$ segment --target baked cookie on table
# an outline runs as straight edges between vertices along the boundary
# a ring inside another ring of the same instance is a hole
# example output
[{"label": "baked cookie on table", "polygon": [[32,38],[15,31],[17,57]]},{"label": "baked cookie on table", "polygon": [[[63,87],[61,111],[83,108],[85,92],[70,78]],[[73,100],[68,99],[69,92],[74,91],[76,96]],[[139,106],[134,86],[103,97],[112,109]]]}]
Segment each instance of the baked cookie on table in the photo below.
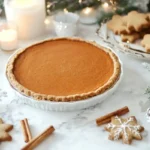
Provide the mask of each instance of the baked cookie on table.
[{"label": "baked cookie on table", "polygon": [[0,117],[0,142],[7,141],[11,141],[12,139],[12,138],[7,132],[11,131],[13,129],[13,125],[9,124],[7,124],[3,123],[2,119]]},{"label": "baked cookie on table", "polygon": [[133,116],[130,117],[126,119],[120,118],[122,117],[115,116],[111,118],[111,123],[110,123],[105,126],[105,130],[109,132],[110,132],[109,137],[110,140],[118,140],[122,138],[123,143],[127,144],[131,144],[133,139],[140,140],[142,140],[142,137],[140,133],[141,132],[144,130],[144,127],[140,126],[137,122],[136,118]]}]

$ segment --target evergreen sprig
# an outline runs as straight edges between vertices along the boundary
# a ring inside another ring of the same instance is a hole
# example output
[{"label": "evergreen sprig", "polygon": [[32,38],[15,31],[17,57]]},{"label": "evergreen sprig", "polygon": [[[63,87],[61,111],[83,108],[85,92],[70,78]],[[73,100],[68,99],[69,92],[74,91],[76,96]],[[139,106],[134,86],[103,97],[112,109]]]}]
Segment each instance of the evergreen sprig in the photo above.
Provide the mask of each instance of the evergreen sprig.
[{"label": "evergreen sprig", "polygon": [[[102,1],[100,0],[47,0],[51,5],[51,7],[49,8],[51,12],[59,10],[62,10],[66,8],[69,11],[73,11],[71,12],[75,11],[80,10],[86,7],[90,7],[94,6],[95,7],[99,7],[102,3]],[[106,0],[106,2],[107,2],[111,5],[115,4],[117,8],[122,7],[122,8],[126,8],[130,7],[131,8],[136,1],[134,0]]]},{"label": "evergreen sprig", "polygon": [[3,8],[3,1],[5,0],[0,0],[0,8]]},{"label": "evergreen sprig", "polygon": [[47,3],[48,1],[51,5],[51,7],[49,8],[51,12],[65,9],[65,7],[68,11],[72,12],[80,10],[86,7],[93,7],[91,6],[98,7],[101,3],[101,2],[97,0],[81,0],[81,3],[80,0],[47,0]]}]

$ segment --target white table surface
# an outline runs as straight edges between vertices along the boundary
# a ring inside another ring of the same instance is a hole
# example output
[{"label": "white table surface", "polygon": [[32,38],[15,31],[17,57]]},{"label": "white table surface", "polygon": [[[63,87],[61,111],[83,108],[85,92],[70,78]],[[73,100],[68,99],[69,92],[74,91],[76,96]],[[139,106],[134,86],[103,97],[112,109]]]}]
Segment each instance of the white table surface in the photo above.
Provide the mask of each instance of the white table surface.
[{"label": "white table surface", "polygon": [[[36,150],[79,150],[83,149],[90,150],[129,150],[150,150],[150,123],[148,123],[145,114],[143,105],[149,107],[145,105],[148,103],[148,95],[144,94],[146,89],[150,84],[150,73],[148,69],[144,68],[142,64],[145,60],[139,60],[135,58],[130,57],[123,54],[119,53],[120,58],[124,64],[123,66],[124,74],[123,80],[120,85],[116,92],[102,103],[90,108],[78,111],[70,112],[48,112],[33,108],[29,106],[22,104],[17,104],[15,95],[9,86],[5,78],[5,66],[9,57],[13,52],[5,52],[0,50],[0,116],[6,123],[10,123],[14,125],[14,129],[10,133],[14,139],[10,142],[6,142],[0,143],[0,150],[19,150],[25,145],[21,131],[20,126],[20,119],[28,118],[31,127],[31,131],[34,137],[44,130],[50,125],[54,125],[56,129],[55,133],[44,141],[44,142],[37,147]],[[139,122],[144,126],[146,131],[143,134],[143,141],[133,141],[132,145],[124,145],[121,141],[117,141],[113,142],[108,140],[108,132],[104,131],[103,126],[97,127],[95,123],[95,119],[100,116],[127,105],[130,109],[130,113],[125,116],[136,116]],[[95,32],[97,25],[89,26],[80,25],[79,30],[80,31],[78,35],[79,37],[90,40],[94,40],[100,44],[100,41]],[[48,31],[46,36],[30,41],[25,42],[21,42],[19,46],[20,48],[32,43],[38,40],[50,37],[56,37],[55,33],[51,31]]]}]

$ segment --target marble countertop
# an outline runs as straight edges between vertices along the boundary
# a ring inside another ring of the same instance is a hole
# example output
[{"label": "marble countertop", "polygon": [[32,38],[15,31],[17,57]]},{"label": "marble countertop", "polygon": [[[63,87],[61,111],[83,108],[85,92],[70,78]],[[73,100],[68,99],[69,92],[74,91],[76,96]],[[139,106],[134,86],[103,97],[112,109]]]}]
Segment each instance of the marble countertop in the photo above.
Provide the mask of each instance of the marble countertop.
[{"label": "marble countertop", "polygon": [[[50,125],[54,125],[56,129],[55,133],[44,141],[44,142],[37,147],[36,150],[79,150],[83,149],[90,150],[94,149],[95,150],[111,150],[150,150],[150,124],[147,120],[145,115],[147,106],[148,108],[149,99],[148,99],[150,95],[145,94],[145,91],[150,84],[150,71],[145,67],[142,64],[145,60],[140,60],[133,58],[121,53],[118,53],[123,63],[124,76],[122,81],[120,85],[113,95],[108,98],[102,103],[95,106],[83,110],[71,112],[48,112],[33,108],[24,104],[17,104],[16,101],[17,98],[9,86],[5,78],[5,66],[9,57],[13,52],[5,52],[0,50],[0,117],[7,123],[14,124],[14,129],[10,133],[13,138],[12,142],[6,142],[0,143],[0,150],[19,150],[25,145],[21,131],[20,126],[20,119],[28,118],[31,127],[31,131],[34,137],[44,130]],[[138,141],[134,140],[132,145],[126,145],[119,141],[111,142],[113,141],[108,140],[108,132],[104,131],[103,126],[97,127],[94,120],[100,116],[126,105],[130,108],[130,112],[126,116],[134,115],[138,119],[139,123],[145,127],[145,132],[143,132],[143,141]],[[97,27],[96,25],[90,26],[86,26],[80,25],[79,29],[80,28],[78,36],[85,39],[89,40],[93,40],[99,43],[101,42],[95,33]],[[46,38],[55,37],[55,33],[49,30],[45,36],[35,40],[20,43],[19,47],[21,48],[38,40]]]}]

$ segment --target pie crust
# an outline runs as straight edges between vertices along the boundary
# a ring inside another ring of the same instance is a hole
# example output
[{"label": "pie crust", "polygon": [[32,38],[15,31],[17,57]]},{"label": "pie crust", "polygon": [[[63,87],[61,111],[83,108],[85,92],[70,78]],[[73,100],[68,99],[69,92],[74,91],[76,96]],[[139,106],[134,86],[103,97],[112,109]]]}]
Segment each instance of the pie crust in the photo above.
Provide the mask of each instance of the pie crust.
[{"label": "pie crust", "polygon": [[43,44],[43,43],[48,41],[63,40],[67,40],[83,42],[90,44],[102,50],[109,55],[113,62],[114,70],[112,75],[108,81],[102,86],[101,86],[95,90],[85,93],[80,94],[76,94],[64,96],[49,95],[45,94],[40,94],[28,89],[22,85],[17,81],[15,76],[13,72],[14,67],[14,63],[16,59],[21,54],[28,48],[17,51],[9,60],[6,69],[6,75],[9,82],[11,86],[15,89],[20,93],[26,96],[31,97],[34,99],[39,100],[43,100],[61,102],[66,102],[77,101],[87,99],[94,96],[101,94],[113,87],[120,77],[121,71],[121,65],[119,61],[117,56],[110,50],[106,48],[100,46],[94,42],[90,42],[77,38],[53,38],[55,39],[46,40],[30,46],[31,47],[38,44]]}]

